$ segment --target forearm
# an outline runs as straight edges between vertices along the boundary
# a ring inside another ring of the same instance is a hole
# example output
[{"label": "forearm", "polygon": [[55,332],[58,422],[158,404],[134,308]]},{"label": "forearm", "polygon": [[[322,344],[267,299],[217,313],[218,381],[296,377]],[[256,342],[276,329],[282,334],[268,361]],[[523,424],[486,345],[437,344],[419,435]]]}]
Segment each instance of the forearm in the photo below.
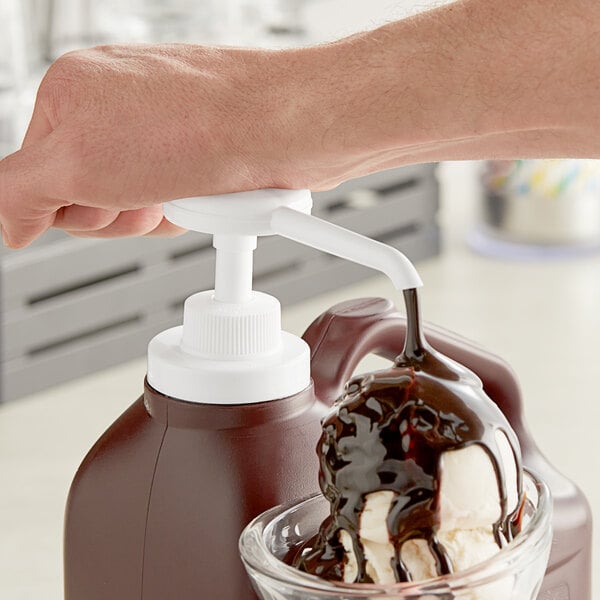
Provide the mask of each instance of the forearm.
[{"label": "forearm", "polygon": [[572,156],[600,157],[600,76],[600,40],[596,32],[600,27],[600,3],[585,0],[566,3],[560,0],[496,1],[466,0],[326,46],[305,51],[307,60],[324,65],[314,71],[312,83],[317,93],[307,99],[319,108],[321,133],[316,145],[321,163],[329,166],[333,180],[336,168],[350,176],[387,167],[414,162],[460,159]]}]

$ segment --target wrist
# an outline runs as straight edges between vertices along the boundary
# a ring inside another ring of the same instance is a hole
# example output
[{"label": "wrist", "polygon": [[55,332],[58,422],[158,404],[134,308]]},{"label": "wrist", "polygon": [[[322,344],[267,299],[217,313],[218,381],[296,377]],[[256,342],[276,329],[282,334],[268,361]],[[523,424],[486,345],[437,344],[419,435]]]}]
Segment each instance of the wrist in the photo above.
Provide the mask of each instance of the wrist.
[{"label": "wrist", "polygon": [[379,131],[376,123],[377,115],[371,108],[374,98],[373,89],[382,83],[372,71],[368,42],[359,35],[329,44],[279,52],[273,59],[281,76],[276,84],[281,102],[275,113],[276,127],[266,126],[265,132],[273,142],[273,148],[280,148],[278,155],[283,158],[280,165],[281,169],[277,174],[281,179],[275,183],[283,187],[307,187],[315,190],[333,187],[343,181],[369,172],[367,163],[375,159],[391,142],[395,145],[397,140],[391,136],[381,121]]},{"label": "wrist", "polygon": [[304,178],[300,183],[314,189],[333,186],[347,179],[400,164],[430,160],[421,150],[438,140],[465,136],[464,121],[459,128],[452,112],[465,107],[448,101],[448,96],[439,90],[444,77],[451,78],[449,71],[453,60],[438,39],[429,38],[411,19],[355,35],[330,44],[283,52],[277,58],[286,64],[287,79],[283,84],[289,101],[289,129],[283,131],[291,153],[296,177]]}]

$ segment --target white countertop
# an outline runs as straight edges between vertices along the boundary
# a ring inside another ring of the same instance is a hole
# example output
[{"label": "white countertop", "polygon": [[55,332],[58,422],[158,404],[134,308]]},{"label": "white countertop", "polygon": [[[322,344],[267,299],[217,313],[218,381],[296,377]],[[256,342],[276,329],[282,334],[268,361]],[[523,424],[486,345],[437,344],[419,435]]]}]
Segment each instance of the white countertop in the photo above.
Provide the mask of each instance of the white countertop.
[{"label": "white countertop", "polygon": [[[583,488],[597,518],[600,514],[600,479],[596,462],[600,447],[600,404],[597,400],[600,328],[600,256],[549,262],[522,262],[483,258],[469,251],[464,240],[473,220],[474,189],[471,164],[444,165],[442,223],[445,233],[444,254],[418,265],[426,286],[421,293],[424,318],[475,340],[506,359],[519,375],[526,401],[525,411],[533,434],[548,459]],[[145,362],[138,360],[0,407],[0,598],[11,600],[57,600],[62,597],[62,517],[69,483],[81,459],[100,434],[141,393]],[[390,284],[380,276],[284,310],[284,328],[299,335],[318,314],[336,302],[353,297],[380,295],[400,300]],[[600,555],[600,527],[595,532],[595,565]]]}]

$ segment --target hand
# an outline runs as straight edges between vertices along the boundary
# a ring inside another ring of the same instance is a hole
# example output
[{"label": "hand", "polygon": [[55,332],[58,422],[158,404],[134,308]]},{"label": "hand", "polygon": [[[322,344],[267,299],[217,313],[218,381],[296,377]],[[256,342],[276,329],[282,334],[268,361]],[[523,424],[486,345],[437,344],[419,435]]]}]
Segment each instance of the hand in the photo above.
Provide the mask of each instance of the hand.
[{"label": "hand", "polygon": [[57,60],[50,68],[40,86],[31,122],[21,149],[0,162],[0,216],[5,244],[15,249],[26,246],[50,227],[58,227],[76,236],[171,235],[182,231],[163,219],[161,203],[175,198],[269,187],[292,187],[302,183],[284,174],[292,159],[284,146],[295,108],[289,105],[289,67],[276,52],[252,50],[208,48],[188,45],[164,45],[160,46],[109,46],[70,53]]}]

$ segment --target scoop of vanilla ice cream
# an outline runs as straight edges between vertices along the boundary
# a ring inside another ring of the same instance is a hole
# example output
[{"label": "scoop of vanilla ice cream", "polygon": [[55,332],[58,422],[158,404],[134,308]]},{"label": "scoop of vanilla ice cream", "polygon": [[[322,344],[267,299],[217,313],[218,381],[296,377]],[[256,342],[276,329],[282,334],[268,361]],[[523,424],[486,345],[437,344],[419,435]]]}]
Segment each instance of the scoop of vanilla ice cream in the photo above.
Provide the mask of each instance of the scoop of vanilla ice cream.
[{"label": "scoop of vanilla ice cream", "polygon": [[[440,525],[437,535],[451,562],[453,572],[462,571],[486,560],[499,551],[494,535],[493,527],[501,515],[501,505],[499,481],[492,460],[482,446],[475,444],[463,448],[442,453],[440,467],[439,515]],[[386,490],[373,492],[367,495],[360,520],[359,539],[364,549],[368,574],[376,584],[394,584],[395,579],[392,567],[395,554],[387,526],[387,517],[397,493]],[[425,539],[413,539],[404,543],[400,551],[402,560],[409,569],[413,582],[438,577],[434,559]],[[500,429],[496,433],[503,463],[509,512],[515,511],[519,501],[517,464],[512,448],[505,434]],[[341,531],[339,536],[346,552],[346,561],[343,580],[349,584],[355,580],[357,571],[356,562],[349,532]],[[489,600],[505,600],[503,587],[496,585],[473,597]]]},{"label": "scoop of vanilla ice cream", "polygon": [[[489,456],[480,445],[473,445],[442,454],[440,468],[440,514],[441,530],[445,531],[459,529],[474,529],[493,525],[501,517],[501,507],[497,475]],[[515,510],[519,501],[517,464],[513,450],[504,432],[498,429],[495,434],[501,457],[505,475],[505,492],[507,496],[508,512]]]}]

